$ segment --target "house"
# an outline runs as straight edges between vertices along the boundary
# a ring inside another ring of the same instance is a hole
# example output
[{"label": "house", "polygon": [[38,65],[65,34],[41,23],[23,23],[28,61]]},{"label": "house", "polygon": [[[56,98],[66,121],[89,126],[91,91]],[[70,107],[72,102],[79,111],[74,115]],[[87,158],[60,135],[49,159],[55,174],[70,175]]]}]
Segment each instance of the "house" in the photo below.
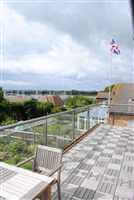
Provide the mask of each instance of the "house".
[{"label": "house", "polygon": [[38,99],[41,101],[52,103],[54,106],[58,106],[62,107],[64,104],[63,100],[58,96],[53,95],[50,95],[46,96],[42,96]]},{"label": "house", "polygon": [[31,97],[29,96],[24,96],[18,95],[20,96],[11,95],[9,96],[4,97],[10,102],[20,102],[18,103],[22,102],[22,103],[31,99]]},{"label": "house", "polygon": [[98,92],[98,93],[96,97],[96,103],[108,102],[109,95],[108,92]]},{"label": "house", "polygon": [[109,123],[113,125],[126,126],[134,126],[134,84],[132,83],[121,83],[123,84],[118,84],[113,88],[112,93],[112,102],[109,111]]}]

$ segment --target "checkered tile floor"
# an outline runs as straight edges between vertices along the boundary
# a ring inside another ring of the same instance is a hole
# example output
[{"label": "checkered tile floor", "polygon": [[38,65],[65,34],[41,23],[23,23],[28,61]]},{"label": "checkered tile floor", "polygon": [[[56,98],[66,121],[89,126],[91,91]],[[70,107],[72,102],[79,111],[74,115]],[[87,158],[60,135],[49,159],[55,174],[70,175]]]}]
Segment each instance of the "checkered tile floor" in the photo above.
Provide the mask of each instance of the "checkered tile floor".
[{"label": "checkered tile floor", "polygon": [[[74,147],[67,153],[63,156],[63,163],[64,165],[62,170],[61,185],[62,200],[134,200],[134,129],[130,128],[124,128],[112,127],[108,125],[102,125],[94,131],[82,141]],[[55,191],[53,194],[53,200],[57,200],[57,194]]]}]

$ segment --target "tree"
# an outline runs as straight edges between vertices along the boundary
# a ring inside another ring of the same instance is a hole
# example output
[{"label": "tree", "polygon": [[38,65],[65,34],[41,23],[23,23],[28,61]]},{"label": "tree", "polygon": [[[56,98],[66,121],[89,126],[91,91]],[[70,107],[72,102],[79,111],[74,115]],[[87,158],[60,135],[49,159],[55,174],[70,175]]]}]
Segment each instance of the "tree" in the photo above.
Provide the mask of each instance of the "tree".
[{"label": "tree", "polygon": [[54,107],[52,103],[47,102],[43,103],[45,102],[38,102],[37,105],[37,111],[38,117],[45,115],[46,115],[52,112],[53,108]]},{"label": "tree", "polygon": [[[104,92],[109,92],[109,87],[111,90],[112,90],[115,85],[116,84],[112,84],[112,85],[105,87]],[[111,87],[112,88],[110,88],[110,87]]]},{"label": "tree", "polygon": [[45,103],[37,101],[36,99],[31,99],[31,100],[24,102],[24,106],[25,116],[26,119],[29,119],[42,116],[52,112],[53,106],[53,104],[51,103],[45,102]]},{"label": "tree", "polygon": [[66,106],[69,108],[73,108],[77,107],[76,104],[76,97],[69,97],[66,102]]},{"label": "tree", "polygon": [[1,103],[4,99],[4,93],[1,87],[0,88],[0,101]]},{"label": "tree", "polygon": [[69,108],[73,108],[80,107],[92,104],[93,102],[94,104],[94,100],[90,98],[82,96],[75,96],[73,97],[69,97],[66,102],[66,106]]},{"label": "tree", "polygon": [[62,108],[58,106],[54,106],[56,107],[53,107],[52,112],[55,113],[63,111],[62,110]]},{"label": "tree", "polygon": [[25,115],[26,119],[29,119],[37,117],[37,100],[36,99],[32,99],[30,100],[29,100],[25,102],[24,101],[24,105]]},{"label": "tree", "polygon": [[3,120],[4,122],[9,114],[9,104],[7,102],[3,101],[1,102],[0,103],[0,124]]},{"label": "tree", "polygon": [[15,124],[16,122],[17,121],[12,118],[7,116],[6,115],[5,120],[4,122],[3,119],[1,125],[4,126],[12,124]]},{"label": "tree", "polygon": [[21,102],[11,102],[13,103],[9,103],[10,110],[10,114],[9,114],[11,118],[12,118],[17,121],[24,120],[25,120],[25,115],[24,104]]}]

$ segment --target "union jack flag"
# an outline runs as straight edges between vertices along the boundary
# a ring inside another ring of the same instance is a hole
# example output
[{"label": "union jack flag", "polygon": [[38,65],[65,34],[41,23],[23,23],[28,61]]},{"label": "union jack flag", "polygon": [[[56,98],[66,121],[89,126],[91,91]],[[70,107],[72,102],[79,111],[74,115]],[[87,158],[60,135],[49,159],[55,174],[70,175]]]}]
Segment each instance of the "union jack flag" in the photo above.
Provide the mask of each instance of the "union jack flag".
[{"label": "union jack flag", "polygon": [[117,44],[113,38],[110,44],[111,45],[111,49],[110,49],[113,54],[119,55],[120,54],[120,50],[118,45]]}]

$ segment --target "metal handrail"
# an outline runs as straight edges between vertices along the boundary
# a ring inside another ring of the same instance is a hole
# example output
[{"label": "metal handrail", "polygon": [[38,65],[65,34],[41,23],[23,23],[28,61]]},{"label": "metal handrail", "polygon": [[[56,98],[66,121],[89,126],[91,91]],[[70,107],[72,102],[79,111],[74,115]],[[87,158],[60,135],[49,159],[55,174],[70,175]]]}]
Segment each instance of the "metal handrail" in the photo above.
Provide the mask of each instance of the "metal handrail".
[{"label": "metal handrail", "polygon": [[[97,106],[103,105],[105,104],[93,104],[86,106],[73,109],[66,111],[61,112],[48,115],[32,119],[20,122],[10,125],[0,127],[0,131],[2,131],[8,129],[14,128],[18,126],[24,125],[36,122],[43,120],[45,120],[53,117],[60,116],[62,115],[71,113],[76,112],[76,113],[80,112],[84,112],[84,110],[87,110]],[[128,104],[111,104],[106,106],[109,108],[112,106],[134,106],[134,104],[130,104],[130,103]],[[128,111],[131,113],[134,113],[132,112]]]},{"label": "metal handrail", "polygon": [[[0,127],[0,131],[2,131],[8,129],[14,128],[18,126],[25,125],[31,123],[37,122],[39,121],[48,119],[53,117],[60,116],[62,115],[71,113],[76,112],[76,113],[84,111],[83,112],[85,111],[83,110],[87,110],[97,106],[103,105],[105,104],[93,104],[86,106],[73,109],[66,111],[61,112],[48,115],[32,119],[20,122],[10,125]],[[109,108],[112,106],[134,106],[134,104],[130,104],[130,103],[128,104],[111,104],[106,106]]]},{"label": "metal handrail", "polygon": [[[33,154],[36,145],[41,144],[54,147],[63,149],[68,148],[77,142],[85,135],[94,128],[101,123],[106,123],[107,115],[107,107],[106,109],[102,107],[102,113],[100,110],[102,104],[92,104],[94,105],[89,105],[62,112],[56,113],[29,120],[6,126],[0,128],[0,137],[1,141],[11,145],[16,145],[16,141],[21,148],[21,152],[17,152],[13,151],[13,154],[10,155],[8,148],[4,148],[3,151],[9,153],[9,160],[12,159],[12,162],[17,163],[17,159],[16,155],[19,155],[19,159],[22,155],[22,159],[26,157]],[[6,161],[7,157],[2,157],[3,160]],[[19,140],[23,142],[23,143],[18,143]],[[23,150],[23,145],[24,144],[24,153]]]},{"label": "metal handrail", "polygon": [[0,126],[0,131],[2,131],[8,129],[14,128],[18,126],[25,125],[30,123],[37,122],[41,120],[45,120],[50,118],[62,115],[71,113],[75,111],[75,112],[84,111],[86,108],[86,110],[91,108],[92,107],[98,106],[101,104],[94,104],[86,106],[73,109],[69,110],[70,111],[65,111],[61,112],[48,115],[32,119],[20,122],[14,124],[1,127]]}]

